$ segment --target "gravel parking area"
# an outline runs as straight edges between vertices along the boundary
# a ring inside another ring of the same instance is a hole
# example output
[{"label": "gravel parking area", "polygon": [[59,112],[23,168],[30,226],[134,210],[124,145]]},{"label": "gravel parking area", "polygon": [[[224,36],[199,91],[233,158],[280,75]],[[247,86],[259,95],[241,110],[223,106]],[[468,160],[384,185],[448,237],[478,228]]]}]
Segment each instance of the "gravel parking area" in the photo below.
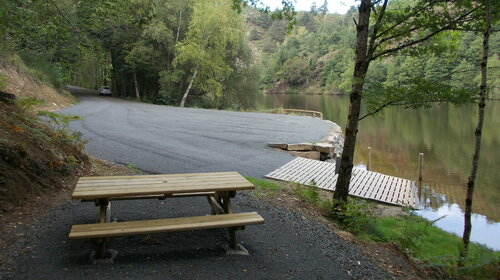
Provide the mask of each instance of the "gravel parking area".
[{"label": "gravel parking area", "polygon": [[[0,279],[390,279],[395,278],[379,265],[357,246],[340,238],[328,227],[318,220],[290,210],[286,210],[255,198],[251,193],[240,193],[234,198],[234,212],[257,211],[267,220],[264,225],[248,226],[246,230],[239,232],[240,241],[249,252],[250,256],[232,255],[225,255],[224,246],[228,241],[225,229],[219,229],[111,238],[108,245],[119,252],[113,264],[103,265],[91,265],[87,257],[94,244],[87,240],[70,241],[67,237],[71,225],[75,224],[96,222],[97,209],[93,203],[85,203],[77,201],[68,201],[59,205],[49,212],[42,214],[32,225],[19,225],[15,230],[18,238],[12,251],[17,253],[13,263],[0,266]],[[112,218],[119,221],[200,215],[209,214],[209,206],[204,197],[159,200],[116,201],[112,203]]]}]

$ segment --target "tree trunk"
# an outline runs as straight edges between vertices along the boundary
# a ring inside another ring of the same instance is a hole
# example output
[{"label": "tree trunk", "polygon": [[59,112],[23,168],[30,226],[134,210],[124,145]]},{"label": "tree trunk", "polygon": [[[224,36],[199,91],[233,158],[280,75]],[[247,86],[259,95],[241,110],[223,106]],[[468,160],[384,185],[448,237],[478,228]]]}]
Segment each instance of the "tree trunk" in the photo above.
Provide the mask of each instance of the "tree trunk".
[{"label": "tree trunk", "polygon": [[472,229],[471,218],[473,195],[475,183],[478,167],[480,154],[482,131],[483,128],[484,114],[486,102],[485,102],[487,90],[487,68],[489,45],[489,40],[491,29],[491,0],[486,0],[486,11],[485,20],[486,26],[483,35],[483,49],[482,58],[480,66],[481,70],[480,100],[478,106],[478,123],[475,132],[475,148],[472,160],[472,164],[471,173],[468,179],[467,188],[467,194],[465,202],[464,227],[463,238],[463,249],[460,254],[459,265],[463,266],[467,256],[471,231]]},{"label": "tree trunk", "polygon": [[357,29],[356,58],[352,84],[352,90],[350,96],[350,102],[349,113],[345,133],[344,147],[341,159],[340,169],[335,191],[333,196],[334,200],[341,201],[347,201],[351,176],[352,172],[354,155],[361,103],[361,98],[365,76],[367,72],[370,60],[367,55],[367,50],[369,30],[369,21],[371,9],[371,1],[367,0],[362,0],[359,9],[359,15]]},{"label": "tree trunk", "polygon": [[190,90],[196,77],[198,71],[199,65],[197,65],[193,74],[193,76],[182,98],[181,102],[180,107],[184,107],[185,103],[186,100]]},{"label": "tree trunk", "polygon": [[137,101],[140,101],[140,96],[138,84],[136,72],[134,69],[133,75],[134,79],[135,91]]},{"label": "tree trunk", "polygon": [[179,13],[179,17],[177,30],[176,39],[176,46],[178,42],[179,41],[180,29],[182,21],[182,8],[181,6]]}]

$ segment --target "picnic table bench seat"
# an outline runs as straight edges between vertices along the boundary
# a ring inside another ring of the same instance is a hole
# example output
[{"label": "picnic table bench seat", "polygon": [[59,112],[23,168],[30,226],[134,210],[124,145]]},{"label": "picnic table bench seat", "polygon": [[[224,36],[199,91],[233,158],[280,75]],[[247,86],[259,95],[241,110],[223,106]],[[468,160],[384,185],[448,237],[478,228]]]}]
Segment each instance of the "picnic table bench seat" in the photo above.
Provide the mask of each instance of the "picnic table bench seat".
[{"label": "picnic table bench seat", "polygon": [[[106,241],[107,237],[168,232],[196,230],[214,228],[225,228],[229,229],[230,247],[234,249],[238,248],[236,231],[245,229],[247,225],[264,224],[264,219],[256,212],[232,213],[231,198],[236,196],[236,191],[245,190],[251,190],[256,187],[237,172],[213,172],[209,173],[169,174],[124,176],[81,177],[78,182],[72,194],[72,198],[84,201],[94,201],[99,208],[99,216],[98,223],[90,224],[73,225],[69,234],[69,239],[94,239],[98,244],[96,252],[97,257],[101,258],[106,255]],[[160,199],[181,197],[185,196],[206,196],[211,210],[212,215],[135,221],[117,222],[110,223],[111,201],[116,200],[145,199]]]},{"label": "picnic table bench seat", "polygon": [[264,220],[257,212],[247,212],[243,213],[215,215],[160,219],[139,221],[89,224],[73,225],[69,235],[69,239],[105,238],[107,237],[169,232],[196,230],[215,228],[239,227],[249,225],[263,224]]}]

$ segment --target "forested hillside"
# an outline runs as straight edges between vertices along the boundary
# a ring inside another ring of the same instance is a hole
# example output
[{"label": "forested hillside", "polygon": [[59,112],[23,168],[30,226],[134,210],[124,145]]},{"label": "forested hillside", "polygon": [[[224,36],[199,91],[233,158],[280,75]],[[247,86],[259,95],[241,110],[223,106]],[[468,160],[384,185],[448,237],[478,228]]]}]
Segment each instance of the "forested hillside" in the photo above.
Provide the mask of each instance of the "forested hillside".
[{"label": "forested hillside", "polygon": [[[346,15],[330,14],[325,7],[311,7],[311,11],[296,13],[296,23],[290,31],[288,21],[272,19],[272,15],[247,6],[240,14],[233,5],[242,1],[151,0],[57,1],[0,0],[2,7],[0,14],[0,57],[19,56],[25,63],[40,73],[55,86],[71,84],[92,88],[110,84],[115,96],[128,97],[159,104],[197,106],[201,107],[246,109],[254,106],[255,96],[261,89],[268,93],[343,94],[349,92],[354,62],[354,44],[355,38],[354,21],[357,11],[354,7]],[[371,63],[365,89],[373,94],[393,88],[403,88],[424,79],[432,83],[440,83],[457,88],[477,88],[479,81],[479,61],[480,35],[473,32],[447,31],[426,43],[430,50],[419,53],[405,52]],[[499,95],[500,81],[498,81],[500,40],[497,34],[491,39],[490,80],[490,92],[495,96]]]},{"label": "forested hillside", "polygon": [[246,42],[243,15],[232,8],[232,1],[199,1],[185,0],[163,1],[159,0],[97,1],[90,0],[76,1],[31,1],[23,0],[15,1],[1,0],[0,57],[19,56],[27,63],[49,74],[52,83],[56,86],[67,83],[93,88],[103,85],[111,85],[115,96],[134,97],[144,101],[165,104],[179,105],[183,96],[187,94],[187,103],[191,106],[223,108],[245,108],[253,106],[252,96],[258,92],[259,75],[252,63],[252,56]]},{"label": "forested hillside", "polygon": [[[262,80],[265,90],[269,93],[342,94],[350,92],[352,72],[354,68],[354,56],[355,30],[353,18],[356,17],[357,9],[353,8],[345,15],[327,14],[320,11],[313,6],[311,12],[299,12],[296,17],[297,23],[290,34],[286,33],[286,23],[279,21],[272,21],[269,15],[250,10],[247,14],[247,22],[249,22],[249,39],[258,51],[262,68]],[[442,83],[457,88],[478,89],[480,80],[479,64],[481,51],[482,34],[471,32],[449,31],[427,43],[433,50],[421,53],[409,52],[400,54],[381,60],[374,61],[370,66],[366,88],[368,90],[382,90],[386,88],[408,86],[417,79],[424,79],[434,83]],[[489,82],[491,93],[498,97],[500,93],[500,82],[497,78],[500,74],[500,37],[496,33],[491,37],[490,72]]]}]

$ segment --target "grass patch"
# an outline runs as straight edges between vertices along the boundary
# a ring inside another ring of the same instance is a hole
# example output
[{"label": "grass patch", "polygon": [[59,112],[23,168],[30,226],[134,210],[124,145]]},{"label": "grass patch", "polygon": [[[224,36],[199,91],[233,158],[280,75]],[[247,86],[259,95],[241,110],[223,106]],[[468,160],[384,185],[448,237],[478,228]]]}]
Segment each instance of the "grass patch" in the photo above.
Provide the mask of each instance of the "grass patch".
[{"label": "grass patch", "polygon": [[132,164],[128,164],[127,167],[129,169],[135,173],[141,173],[141,171],[136,165]]},{"label": "grass patch", "polygon": [[263,180],[251,177],[245,177],[246,179],[256,186],[254,193],[257,197],[262,198],[274,198],[276,195],[278,191],[283,190],[283,187],[274,182],[269,181],[267,180]]},{"label": "grass patch", "polygon": [[280,184],[275,182],[249,177],[245,177],[256,186],[255,195],[261,198],[274,198],[278,191],[283,191],[301,198],[306,202],[316,207],[328,218],[344,229],[354,234],[359,239],[371,242],[382,243],[388,242],[397,244],[399,249],[420,262],[422,267],[438,274],[438,277],[458,279],[499,279],[500,272],[500,252],[491,250],[484,246],[476,243],[470,243],[468,257],[463,267],[458,267],[458,259],[462,244],[462,240],[455,235],[446,232],[434,226],[434,222],[426,220],[413,214],[408,210],[408,214],[391,217],[377,217],[372,214],[375,204],[366,200],[349,197],[348,202],[342,205],[337,209],[333,209],[333,204],[331,199],[319,193],[313,181],[309,187],[297,184]]},{"label": "grass patch", "polygon": [[406,251],[415,258],[423,262],[425,266],[439,269],[447,275],[455,277],[463,277],[469,279],[494,279],[498,274],[500,256],[500,252],[491,250],[484,246],[476,243],[470,243],[468,257],[464,267],[457,267],[459,253],[463,245],[461,239],[455,235],[446,232],[434,226],[432,222],[415,215],[411,214],[403,217],[388,217],[375,219],[375,227],[379,233],[375,236],[369,233],[364,235],[376,241],[396,242],[401,249]]}]

